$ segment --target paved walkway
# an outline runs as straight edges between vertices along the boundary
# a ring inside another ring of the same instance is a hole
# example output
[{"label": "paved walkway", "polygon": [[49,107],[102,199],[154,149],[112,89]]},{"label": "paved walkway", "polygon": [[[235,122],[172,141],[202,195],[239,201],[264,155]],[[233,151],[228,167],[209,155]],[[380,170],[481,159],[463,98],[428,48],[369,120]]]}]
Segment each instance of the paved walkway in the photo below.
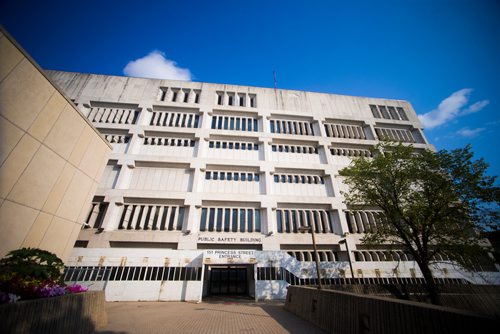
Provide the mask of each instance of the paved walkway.
[{"label": "paved walkway", "polygon": [[199,304],[183,302],[113,302],[107,303],[108,325],[95,331],[100,334],[137,333],[194,333],[198,334],[205,333],[221,334],[226,333],[308,333],[325,333],[318,328],[283,309],[283,303],[277,302],[263,302],[255,303],[249,300],[227,299],[212,299]]}]

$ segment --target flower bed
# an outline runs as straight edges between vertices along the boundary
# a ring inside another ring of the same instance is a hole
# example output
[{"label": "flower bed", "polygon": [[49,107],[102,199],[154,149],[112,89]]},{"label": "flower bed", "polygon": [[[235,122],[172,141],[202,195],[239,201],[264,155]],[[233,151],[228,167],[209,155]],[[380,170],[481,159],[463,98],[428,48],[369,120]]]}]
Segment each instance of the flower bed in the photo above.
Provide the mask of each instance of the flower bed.
[{"label": "flower bed", "polygon": [[106,324],[107,318],[104,307],[105,299],[103,291],[87,292],[87,287],[77,284],[66,286],[62,280],[61,274],[64,267],[63,261],[54,254],[44,250],[29,248],[23,248],[9,252],[6,257],[0,260],[0,333],[91,333],[98,327]]}]

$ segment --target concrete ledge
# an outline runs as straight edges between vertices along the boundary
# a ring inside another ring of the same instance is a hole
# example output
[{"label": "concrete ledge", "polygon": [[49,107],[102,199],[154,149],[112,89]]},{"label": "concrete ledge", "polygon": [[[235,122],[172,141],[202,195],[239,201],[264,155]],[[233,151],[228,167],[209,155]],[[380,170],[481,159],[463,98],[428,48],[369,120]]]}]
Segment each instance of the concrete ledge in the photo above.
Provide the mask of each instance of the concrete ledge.
[{"label": "concrete ledge", "polygon": [[471,312],[414,302],[391,299],[330,290],[318,290],[313,288],[289,286],[285,309],[331,333],[428,333],[469,333],[480,330],[490,330],[494,328],[499,328],[500,320],[479,315]]},{"label": "concrete ledge", "polygon": [[94,332],[96,328],[101,327],[107,324],[107,315],[105,309],[105,300],[103,291],[90,291],[83,293],[73,294],[49,298],[24,301],[11,304],[0,305],[0,333],[49,333],[53,334],[58,333],[86,334]]}]

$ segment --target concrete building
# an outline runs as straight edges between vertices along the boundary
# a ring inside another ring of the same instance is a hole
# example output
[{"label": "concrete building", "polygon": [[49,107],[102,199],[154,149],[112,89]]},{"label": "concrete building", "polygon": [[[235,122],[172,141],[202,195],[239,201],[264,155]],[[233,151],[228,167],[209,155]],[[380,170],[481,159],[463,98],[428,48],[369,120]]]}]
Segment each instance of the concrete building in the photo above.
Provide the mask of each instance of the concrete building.
[{"label": "concrete building", "polygon": [[64,260],[68,258],[86,217],[86,209],[91,202],[112,148],[87,119],[75,106],[51,81],[39,67],[13,39],[0,28],[0,215],[0,258],[10,251],[22,247],[36,247],[51,251]]},{"label": "concrete building", "polygon": [[[346,190],[338,171],[349,164],[353,157],[370,155],[370,150],[382,136],[412,144],[417,149],[430,148],[415,112],[408,102],[402,101],[243,86],[46,71],[49,75],[73,101],[114,148],[88,212],[86,224],[67,263],[66,281],[84,281],[94,289],[106,289],[107,300],[201,300],[203,296],[219,294],[244,294],[260,299],[284,298],[288,284],[312,284],[317,276],[313,260],[311,234],[298,232],[300,226],[314,226],[321,264],[321,276],[327,284],[337,284],[354,276],[368,280],[399,279],[406,282],[419,280],[421,276],[417,266],[408,254],[398,249],[370,249],[359,243],[364,231],[377,223],[377,208],[360,211],[345,206],[340,192]],[[434,274],[437,278],[478,282],[482,279],[458,271],[449,265],[443,264],[435,267]]]}]

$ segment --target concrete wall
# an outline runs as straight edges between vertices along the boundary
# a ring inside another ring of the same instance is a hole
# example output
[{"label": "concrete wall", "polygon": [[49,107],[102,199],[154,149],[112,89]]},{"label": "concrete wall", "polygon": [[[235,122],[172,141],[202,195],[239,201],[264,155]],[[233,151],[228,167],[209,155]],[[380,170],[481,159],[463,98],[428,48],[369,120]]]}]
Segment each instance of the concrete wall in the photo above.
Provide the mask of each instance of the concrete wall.
[{"label": "concrete wall", "polygon": [[85,293],[73,294],[56,297],[25,301],[15,303],[0,305],[0,333],[63,333],[85,334],[93,333],[97,327],[101,327],[107,324],[107,317],[103,292],[87,292]]},{"label": "concrete wall", "polygon": [[285,307],[289,311],[311,322],[330,333],[438,333],[468,333],[497,328],[500,324],[498,319],[480,316],[473,313],[440,306],[436,306],[413,302],[395,300],[379,297],[367,296],[344,292],[328,290],[318,290],[314,288],[294,287],[289,287]]},{"label": "concrete wall", "polygon": [[98,132],[52,82],[47,78],[39,67],[5,32],[0,31],[0,243],[0,257],[4,256],[7,252],[22,247],[38,247],[55,253],[64,260],[68,257],[83,223],[87,217],[88,209],[111,151],[110,146]]}]

